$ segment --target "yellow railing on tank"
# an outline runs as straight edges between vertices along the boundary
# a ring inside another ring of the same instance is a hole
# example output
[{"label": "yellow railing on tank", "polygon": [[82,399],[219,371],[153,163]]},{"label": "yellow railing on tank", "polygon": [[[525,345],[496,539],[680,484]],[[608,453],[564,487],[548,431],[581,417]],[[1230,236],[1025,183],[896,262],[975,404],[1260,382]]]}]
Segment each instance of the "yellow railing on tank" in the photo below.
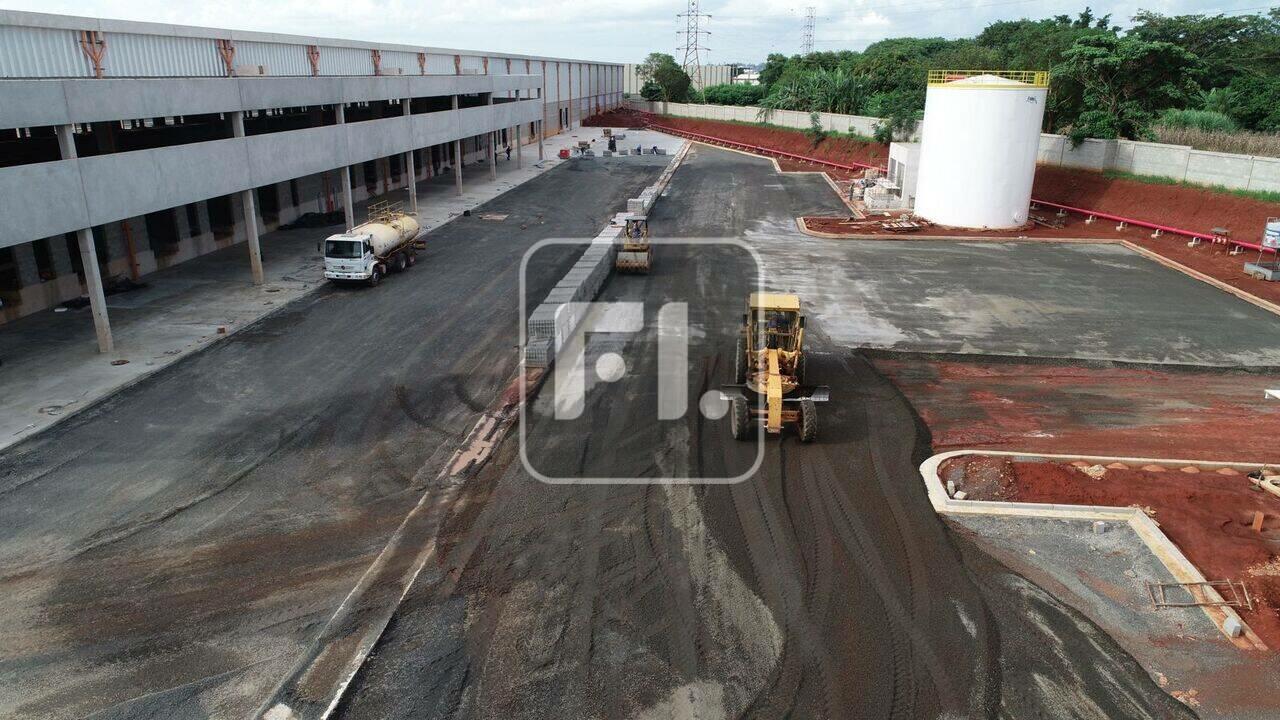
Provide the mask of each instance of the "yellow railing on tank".
[{"label": "yellow railing on tank", "polygon": [[[996,76],[1025,85],[1036,87],[1049,87],[1049,72],[1036,70],[954,70],[940,69],[928,71],[927,81],[929,86],[940,85],[945,85],[954,81],[981,75],[991,75]],[[984,87],[992,87],[991,84]]]}]

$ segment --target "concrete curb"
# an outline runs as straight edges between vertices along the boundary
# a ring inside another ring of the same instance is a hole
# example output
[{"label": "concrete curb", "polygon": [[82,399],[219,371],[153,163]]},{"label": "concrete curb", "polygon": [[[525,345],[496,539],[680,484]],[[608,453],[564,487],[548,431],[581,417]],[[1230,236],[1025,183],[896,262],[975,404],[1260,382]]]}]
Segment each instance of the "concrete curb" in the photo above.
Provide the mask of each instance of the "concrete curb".
[{"label": "concrete curb", "polygon": [[[1123,522],[1131,528],[1178,582],[1206,582],[1205,577],[1142,510],[1135,508],[1059,504],[958,500],[949,497],[939,475],[939,469],[946,460],[967,455],[1024,458],[1033,460],[1084,461],[1095,464],[1123,463],[1137,465],[1154,464],[1192,466],[1208,469],[1260,470],[1265,464],[1222,461],[1206,461],[1104,456],[1045,454],[973,449],[963,449],[936,454],[921,463],[920,470],[931,503],[938,514],[972,514]],[[1202,610],[1230,642],[1240,649],[1266,651],[1268,647],[1232,608],[1203,606]],[[1235,620],[1243,630],[1241,637],[1233,638],[1224,627],[1227,620]],[[1205,593],[1212,601],[1223,599],[1211,587]]]}]

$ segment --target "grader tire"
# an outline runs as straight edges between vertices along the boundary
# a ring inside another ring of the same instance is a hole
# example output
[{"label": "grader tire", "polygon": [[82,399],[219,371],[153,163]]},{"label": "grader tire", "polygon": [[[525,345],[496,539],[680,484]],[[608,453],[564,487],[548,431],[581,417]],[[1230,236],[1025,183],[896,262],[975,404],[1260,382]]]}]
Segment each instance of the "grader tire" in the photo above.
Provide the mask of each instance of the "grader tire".
[{"label": "grader tire", "polygon": [[811,399],[801,400],[800,440],[804,443],[812,442],[817,437],[818,425],[816,405]]},{"label": "grader tire", "polygon": [[749,434],[750,420],[747,402],[746,398],[736,397],[731,400],[731,415],[730,419],[731,431],[733,438],[737,440],[744,440],[748,438]]},{"label": "grader tire", "polygon": [[807,361],[807,355],[801,354],[797,361],[795,373],[796,377],[798,383],[803,384],[805,380]]}]

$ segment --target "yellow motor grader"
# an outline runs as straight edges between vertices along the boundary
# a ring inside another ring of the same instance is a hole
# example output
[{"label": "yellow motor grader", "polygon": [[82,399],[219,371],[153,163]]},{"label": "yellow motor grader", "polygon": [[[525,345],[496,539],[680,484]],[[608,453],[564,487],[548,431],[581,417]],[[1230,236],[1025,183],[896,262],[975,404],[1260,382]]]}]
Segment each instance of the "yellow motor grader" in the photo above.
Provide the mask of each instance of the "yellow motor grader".
[{"label": "yellow motor grader", "polygon": [[752,430],[762,424],[768,434],[780,434],[785,424],[797,425],[801,442],[809,442],[816,438],[818,428],[816,403],[829,401],[830,389],[826,386],[805,385],[805,356],[803,346],[805,320],[800,311],[800,298],[795,294],[754,293],[749,296],[742,329],[735,351],[735,384],[721,386],[721,395],[731,403],[730,412],[731,433],[735,439],[747,439],[755,434]]},{"label": "yellow motor grader", "polygon": [[650,271],[653,252],[649,239],[649,229],[647,217],[640,215],[628,215],[625,219],[624,233],[621,245],[615,261],[615,269],[622,272],[648,273]]}]

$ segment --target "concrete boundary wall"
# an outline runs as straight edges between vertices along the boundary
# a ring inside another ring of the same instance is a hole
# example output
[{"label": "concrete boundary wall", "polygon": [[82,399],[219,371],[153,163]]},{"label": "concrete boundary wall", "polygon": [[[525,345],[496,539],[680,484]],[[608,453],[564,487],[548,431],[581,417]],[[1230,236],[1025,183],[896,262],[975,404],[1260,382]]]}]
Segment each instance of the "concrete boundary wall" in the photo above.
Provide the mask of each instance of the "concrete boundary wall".
[{"label": "concrete boundary wall", "polygon": [[[1246,472],[1263,469],[1261,464],[1224,461],[1203,461],[1150,458],[1047,454],[974,449],[964,449],[936,454],[921,464],[920,470],[931,504],[939,515],[956,513],[1107,521],[1128,524],[1178,583],[1201,583],[1207,581],[1203,575],[1140,508],[990,501],[958,500],[950,496],[939,474],[940,466],[947,460],[968,455],[1006,457],[1016,459],[1070,462],[1080,460],[1095,464],[1123,463],[1133,466],[1156,464],[1164,466],[1192,466],[1211,471],[1225,468]],[[1225,606],[1201,606],[1206,615],[1234,646],[1244,650],[1266,650],[1267,646],[1232,608]],[[1226,627],[1227,620],[1234,620],[1244,630],[1239,637],[1233,637]],[[1221,601],[1221,596],[1210,587],[1204,590],[1207,599]]]},{"label": "concrete boundary wall", "polygon": [[[651,102],[639,100],[628,100],[627,105],[633,109],[651,113],[716,120],[755,123],[762,122],[788,128],[806,129],[810,128],[810,113],[795,111],[773,111],[765,121],[760,119],[759,108],[752,106],[729,106],[702,104]],[[824,128],[829,132],[854,133],[870,137],[874,134],[876,125],[881,122],[880,118],[829,113],[817,113]]]},{"label": "concrete boundary wall", "polygon": [[[1074,149],[1066,135],[1041,134],[1037,161],[1044,164],[1101,171],[1112,170],[1141,175],[1166,178],[1186,183],[1256,191],[1280,192],[1280,158],[1275,158],[1197,150],[1190,147],[1128,140],[1087,139]],[[758,123],[758,108],[627,100],[627,106],[640,111],[684,117]],[[830,131],[849,132],[870,136],[881,119],[873,117],[819,113],[825,128]],[[806,129],[810,126],[808,113],[776,110],[766,122],[777,126]]]}]

